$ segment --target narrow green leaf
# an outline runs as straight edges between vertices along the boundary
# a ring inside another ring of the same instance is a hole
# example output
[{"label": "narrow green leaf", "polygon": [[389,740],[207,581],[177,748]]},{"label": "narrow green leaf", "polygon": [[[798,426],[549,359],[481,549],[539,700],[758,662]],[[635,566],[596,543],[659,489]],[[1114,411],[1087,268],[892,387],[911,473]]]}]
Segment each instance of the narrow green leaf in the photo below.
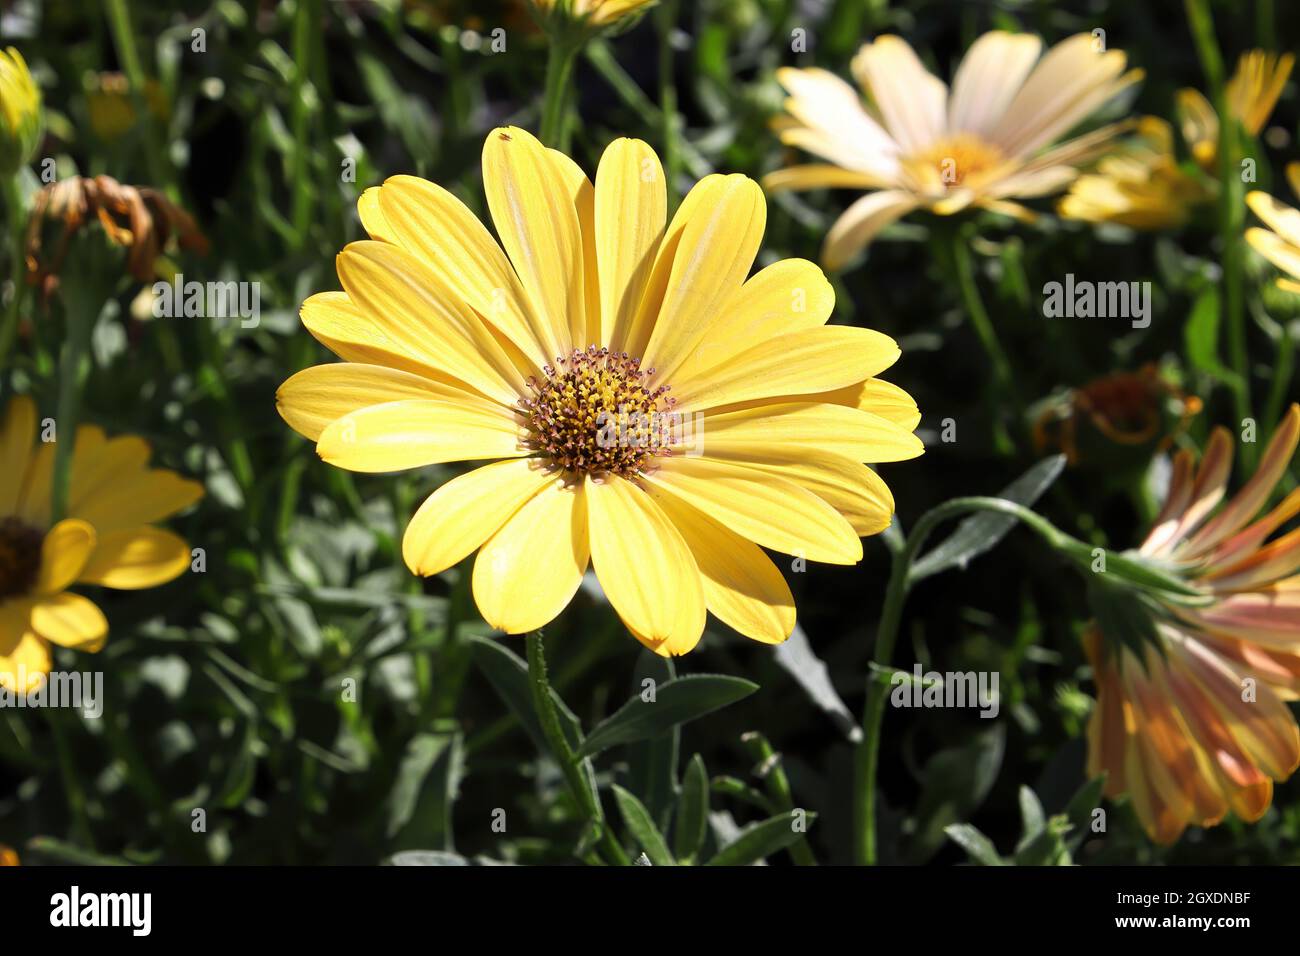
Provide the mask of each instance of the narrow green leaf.
[{"label": "narrow green leaf", "polygon": [[[914,582],[955,567],[964,568],[970,561],[994,548],[1012,529],[1018,520],[1015,516],[986,512],[980,512],[965,518],[950,536],[914,562],[908,579]],[[998,497],[1029,507],[1035,503],[1060,474],[1065,464],[1065,456],[1057,455],[1039,461],[999,493]]]},{"label": "narrow green leaf", "polygon": [[674,846],[677,858],[683,862],[693,861],[702,849],[706,834],[709,805],[709,779],[701,755],[695,754],[688,765],[677,805],[674,830]]},{"label": "narrow green leaf", "polygon": [[987,866],[1002,866],[1006,864],[990,840],[971,824],[951,824],[944,829],[947,836],[964,849],[974,862]]},{"label": "narrow green leaf", "polygon": [[645,854],[654,866],[674,866],[676,862],[664,839],[644,805],[629,791],[614,783],[612,789],[625,825],[638,849]]},{"label": "narrow green leaf", "polygon": [[[473,660],[506,705],[519,720],[538,748],[546,753],[547,745],[533,706],[528,681],[527,663],[519,656],[506,648],[498,641],[480,636],[472,636],[468,639],[474,649]],[[575,750],[583,742],[580,721],[552,689],[552,693],[566,738]]]},{"label": "narrow green leaf", "polygon": [[817,814],[809,811],[793,810],[776,815],[743,831],[737,839],[720,850],[706,865],[711,866],[741,866],[751,864],[784,850],[803,836],[807,828],[816,818]]},{"label": "narrow green leaf", "polygon": [[578,750],[579,756],[590,756],[617,745],[643,740],[731,704],[755,692],[759,685],[744,679],[722,675],[692,675],[668,681],[653,690],[653,700],[647,699],[645,692],[633,696],[616,712],[596,726]]}]

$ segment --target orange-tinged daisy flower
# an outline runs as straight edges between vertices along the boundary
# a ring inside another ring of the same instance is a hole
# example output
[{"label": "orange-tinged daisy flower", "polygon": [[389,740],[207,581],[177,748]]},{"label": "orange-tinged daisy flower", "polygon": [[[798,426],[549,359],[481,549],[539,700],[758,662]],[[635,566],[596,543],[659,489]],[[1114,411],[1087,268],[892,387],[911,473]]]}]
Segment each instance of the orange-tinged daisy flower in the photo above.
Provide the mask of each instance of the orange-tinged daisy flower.
[{"label": "orange-tinged daisy flower", "polygon": [[1057,194],[1076,177],[1079,166],[1105,150],[1124,125],[1114,124],[1052,147],[1057,140],[1139,78],[1140,71],[1125,72],[1126,58],[1122,51],[1100,51],[1092,35],[1080,34],[1062,41],[1042,55],[1042,42],[1035,36],[993,31],[973,43],[956,72],[952,89],[928,71],[905,41],[889,34],[863,46],[851,65],[868,103],[850,85],[826,70],[783,68],[776,76],[791,95],[776,126],[783,142],[819,156],[828,163],[796,166],[771,173],[764,181],[769,190],[833,187],[871,190],[846,210],[827,235],[822,258],[827,268],[838,269],[867,245],[881,229],[919,207],[946,216],[974,206],[1025,218],[1033,214],[1013,200]]},{"label": "orange-tinged daisy flower", "polygon": [[[1252,227],[1246,231],[1246,240],[1258,253],[1293,278],[1278,278],[1277,285],[1285,291],[1300,293],[1300,211],[1282,203],[1262,191],[1253,191],[1246,196],[1248,206],[1270,229]],[[1290,163],[1285,170],[1293,193],[1300,197],[1300,163]]]},{"label": "orange-tinged daisy flower", "polygon": [[34,689],[51,669],[51,644],[93,652],[103,647],[109,624],[93,601],[68,589],[77,583],[121,589],[139,589],[161,585],[179,576],[190,564],[190,549],[180,537],[151,525],[187,507],[202,497],[202,487],[169,471],[147,468],[150,449],[142,439],[130,435],[109,439],[99,427],[80,426],[75,439],[67,516],[52,524],[50,512],[50,493],[55,443],[37,441],[38,424],[35,404],[24,396],[10,400],[0,436],[0,574],[0,684],[13,690]]},{"label": "orange-tinged daisy flower", "polygon": [[[1269,118],[1294,67],[1295,57],[1289,53],[1280,55],[1262,50],[1253,50],[1241,55],[1226,91],[1228,111],[1252,137],[1257,136]],[[1219,128],[1220,120],[1212,105],[1199,91],[1189,88],[1178,91],[1177,108],[1183,136],[1198,164],[1208,172],[1217,175]]]},{"label": "orange-tinged daisy flower", "polygon": [[1300,529],[1269,541],[1270,535],[1300,513],[1300,492],[1292,491],[1274,509],[1257,518],[1290,463],[1300,436],[1300,406],[1293,405],[1270,443],[1253,478],[1220,508],[1233,461],[1229,432],[1217,428],[1197,469],[1186,450],[1176,456],[1166,501],[1139,553],[1173,571],[1206,596],[1203,605],[1152,604],[1155,641],[1137,647],[1097,628],[1086,641],[1098,685],[1098,702],[1089,727],[1089,774],[1107,773],[1106,793],[1113,797],[1127,792],[1146,831],[1159,843],[1173,843],[1188,825],[1212,826],[1231,811],[1249,822],[1259,819],[1271,803],[1273,782],[1285,780],[1300,766],[1300,730],[1285,703],[1300,697]]},{"label": "orange-tinged daisy flower", "polygon": [[790,589],[762,547],[838,565],[861,560],[861,537],[887,528],[894,505],[887,487],[863,462],[895,461],[920,455],[916,405],[903,390],[874,378],[900,355],[894,341],[872,330],[828,325],[834,291],[816,265],[797,259],[775,262],[747,279],[764,232],[766,212],[762,191],[745,176],[709,175],[692,190],[667,224],[664,176],[656,154],[641,141],[620,138],[603,153],[594,186],[570,159],[517,128],[492,131],[483,151],[484,185],[501,245],[460,201],[433,182],[396,176],[363,194],[359,210],[371,240],[349,244],[336,261],[344,292],[317,294],[302,306],[303,324],[346,363],[312,367],[288,379],[277,394],[279,411],[332,465],[363,472],[393,471],[443,462],[497,459],[445,483],[416,512],[402,542],[406,564],[419,575],[434,575],[477,551],[471,589],[486,621],[509,634],[531,631],[551,621],[569,602],[590,562],[616,612],[638,638],[662,655],[686,653],[699,641],[708,611],[750,638],[775,643],[790,635],[795,617]]}]

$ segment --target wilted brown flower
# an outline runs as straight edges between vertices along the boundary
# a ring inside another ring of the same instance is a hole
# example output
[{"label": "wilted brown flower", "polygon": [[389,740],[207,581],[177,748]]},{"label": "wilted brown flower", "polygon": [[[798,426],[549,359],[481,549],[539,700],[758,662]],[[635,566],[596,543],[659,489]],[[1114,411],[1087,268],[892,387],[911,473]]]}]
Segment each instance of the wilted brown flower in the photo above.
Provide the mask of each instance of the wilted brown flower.
[{"label": "wilted brown flower", "polygon": [[[1185,426],[1188,419],[1199,413],[1203,403],[1196,397],[1187,395],[1161,377],[1155,365],[1149,363],[1135,372],[1119,372],[1095,379],[1051,403],[1037,418],[1034,425],[1035,444],[1042,450],[1056,449],[1065,454],[1071,466],[1096,457],[1112,458],[1117,449],[1141,449],[1144,458],[1167,447]],[[1109,456],[1101,454],[1102,445],[1109,449]]]},{"label": "wilted brown flower", "polygon": [[107,176],[91,177],[74,177],[46,186],[36,196],[27,232],[26,255],[28,283],[39,287],[47,300],[58,287],[61,271],[73,240],[97,222],[111,245],[126,249],[125,269],[130,276],[141,282],[170,277],[170,271],[159,262],[172,245],[204,254],[209,245],[192,218],[156,189],[124,185]]}]

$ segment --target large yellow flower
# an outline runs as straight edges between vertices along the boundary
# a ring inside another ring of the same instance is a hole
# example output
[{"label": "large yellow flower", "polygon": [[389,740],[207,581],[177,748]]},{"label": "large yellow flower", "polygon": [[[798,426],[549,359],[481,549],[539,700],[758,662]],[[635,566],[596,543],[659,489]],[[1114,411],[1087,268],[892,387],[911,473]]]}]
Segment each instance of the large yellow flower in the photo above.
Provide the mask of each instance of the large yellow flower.
[{"label": "large yellow flower", "polygon": [[945,216],[975,206],[1026,218],[1030,213],[1011,199],[1038,197],[1058,192],[1076,177],[1079,165],[1099,154],[1124,126],[1111,125],[1048,149],[1062,136],[1140,77],[1140,71],[1125,73],[1126,57],[1122,51],[1101,51],[1092,35],[1080,34],[1060,42],[1040,58],[1042,43],[1036,36],[993,31],[973,43],[955,74],[952,91],[925,68],[905,40],[887,34],[860,48],[851,68],[869,101],[866,105],[853,87],[826,70],[784,68],[776,75],[791,95],[777,124],[782,141],[822,157],[829,163],[795,166],[770,174],[764,181],[769,190],[833,187],[873,190],[852,204],[828,232],[822,259],[827,268],[839,269],[889,224],[919,207]]},{"label": "large yellow flower", "polygon": [[1119,635],[1094,630],[1087,643],[1098,686],[1098,702],[1089,727],[1089,774],[1107,773],[1106,793],[1113,797],[1127,792],[1146,831],[1159,843],[1173,843],[1188,825],[1212,826],[1230,811],[1251,822],[1260,818],[1271,803],[1273,782],[1287,779],[1300,765],[1300,730],[1285,703],[1300,697],[1300,530],[1267,542],[1270,535],[1300,513],[1300,492],[1294,491],[1268,513],[1253,521],[1286,471],[1300,437],[1300,406],[1292,406],[1264,455],[1255,476],[1220,509],[1232,463],[1232,441],[1227,430],[1217,428],[1197,470],[1186,450],[1177,455],[1165,504],[1140,550],[1143,557],[1172,569],[1207,598],[1200,606],[1173,603],[1151,607],[1156,641],[1136,646]]},{"label": "large yellow flower", "polygon": [[[1246,196],[1247,205],[1270,229],[1252,227],[1246,231],[1246,239],[1257,252],[1294,278],[1278,278],[1277,285],[1286,291],[1300,293],[1300,210],[1287,206],[1262,191],[1253,191]],[[1293,193],[1300,197],[1300,163],[1290,163],[1285,170]]]},{"label": "large yellow flower", "polygon": [[140,589],[160,585],[180,575],[190,565],[190,547],[174,533],[150,526],[199,500],[202,487],[170,471],[147,468],[150,449],[142,439],[130,435],[110,439],[96,426],[80,426],[75,437],[67,517],[51,525],[50,494],[55,442],[37,442],[38,424],[35,404],[24,396],[10,401],[0,434],[0,603],[0,684],[12,689],[34,689],[52,667],[51,644],[93,652],[102,648],[109,627],[103,614],[90,599],[67,590],[76,583],[122,589]]},{"label": "large yellow flower", "polygon": [[815,264],[796,259],[773,263],[746,280],[764,232],[766,212],[762,191],[746,176],[709,175],[688,194],[667,228],[665,182],[658,158],[644,142],[620,138],[604,152],[594,186],[571,160],[518,128],[492,131],[483,150],[484,185],[501,246],[458,199],[434,183],[399,175],[366,192],[358,206],[371,240],[347,245],[336,261],[344,292],[316,294],[301,309],[306,328],[347,363],[312,367],[287,380],[277,396],[281,414],[329,463],[360,472],[386,472],[443,462],[500,459],[445,483],[416,512],[402,542],[406,563],[419,575],[437,574],[478,550],[471,585],[485,620],[509,634],[530,631],[550,622],[570,602],[590,561],[614,609],[639,640],[663,655],[685,653],[696,645],[708,611],[750,638],[774,643],[790,635],[795,617],[790,589],[762,547],[816,561],[849,565],[861,559],[861,537],[888,526],[894,503],[886,486],[863,462],[895,461],[919,455],[916,405],[905,392],[874,377],[898,359],[896,343],[873,330],[828,325],[834,291]]}]

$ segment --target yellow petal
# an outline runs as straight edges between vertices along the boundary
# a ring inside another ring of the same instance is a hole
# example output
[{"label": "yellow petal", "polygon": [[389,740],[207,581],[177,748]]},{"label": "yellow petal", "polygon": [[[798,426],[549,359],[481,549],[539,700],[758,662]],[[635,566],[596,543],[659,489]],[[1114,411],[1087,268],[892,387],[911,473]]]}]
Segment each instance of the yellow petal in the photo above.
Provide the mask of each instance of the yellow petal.
[{"label": "yellow petal", "polygon": [[519,346],[538,367],[553,360],[567,346],[567,336],[560,335],[533,307],[505,253],[473,212],[451,193],[430,181],[410,176],[394,176],[385,181],[379,199],[396,240],[433,270],[456,294]]},{"label": "yellow petal", "polygon": [[705,414],[702,425],[702,451],[709,458],[731,459],[742,458],[760,448],[795,459],[805,450],[820,450],[861,461],[876,463],[906,460],[921,455],[925,447],[915,435],[880,416],[843,405],[826,403],[804,402],[757,405],[742,410]]},{"label": "yellow petal", "polygon": [[28,396],[17,396],[9,401],[3,423],[0,427],[0,459],[4,464],[0,471],[0,515],[15,514],[27,467],[37,440],[37,410],[34,402]]},{"label": "yellow petal", "polygon": [[492,130],[485,142],[482,159],[484,186],[491,215],[501,241],[533,304],[549,324],[561,347],[558,354],[566,354],[577,345],[573,331],[586,328],[585,249],[574,198],[559,168],[547,154],[546,149],[532,135],[516,127]]},{"label": "yellow petal", "polygon": [[155,523],[183,510],[198,501],[203,496],[203,485],[166,470],[152,469],[128,477],[121,482],[103,485],[69,508],[69,517],[83,519],[92,525],[101,537],[117,530]]},{"label": "yellow petal", "polygon": [[720,174],[711,174],[702,179],[687,193],[664,234],[656,252],[653,265],[631,327],[626,330],[618,330],[619,334],[608,343],[612,351],[627,351],[631,356],[645,358],[646,347],[655,328],[673,270],[679,247],[687,226],[694,220],[698,212],[710,208],[726,186],[728,177]]},{"label": "yellow petal", "polygon": [[860,537],[881,533],[890,525],[895,509],[893,496],[883,479],[867,465],[832,453],[803,454],[797,462],[774,457],[754,457],[745,462],[747,468],[791,481],[825,501],[845,518]]},{"label": "yellow petal", "polygon": [[1246,201],[1251,210],[1275,232],[1288,241],[1291,246],[1300,245],[1300,211],[1276,200],[1265,192],[1253,191],[1246,196]]},{"label": "yellow petal", "polygon": [[518,400],[523,388],[523,378],[481,318],[415,256],[396,245],[371,241],[350,243],[337,258],[338,275],[351,299],[397,348],[508,405]]},{"label": "yellow petal", "polygon": [[614,609],[637,637],[654,649],[671,654],[684,654],[698,644],[705,622],[705,602],[697,564],[680,533],[647,493],[624,479],[611,475],[598,482],[586,477],[585,494],[587,500],[592,563],[604,591]]},{"label": "yellow petal", "polygon": [[725,623],[751,639],[772,644],[781,642],[788,638],[795,624],[795,602],[788,585],[779,570],[758,546],[734,533],[673,495],[651,490],[652,497],[679,531],[694,555],[700,571],[707,609]]},{"label": "yellow petal", "polygon": [[483,545],[475,561],[472,580],[473,597],[486,622],[510,635],[532,631],[549,623],[566,607],[578,589],[589,560],[586,507],[582,485],[566,485],[556,480],[532,497]]},{"label": "yellow petal", "polygon": [[607,147],[600,160],[595,185],[595,226],[600,295],[600,343],[623,341],[631,331],[666,223],[666,186],[663,170],[653,149],[640,140],[619,138]]},{"label": "yellow petal", "polygon": [[883,380],[873,378],[860,383],[816,395],[818,401],[832,402],[862,409],[885,418],[909,432],[914,431],[921,419],[921,414],[914,399],[904,389]]},{"label": "yellow petal", "polygon": [[535,459],[513,459],[491,463],[456,477],[442,486],[426,499],[408,524],[403,539],[403,557],[409,569],[416,575],[431,576],[453,566],[482,545],[527,501],[556,478]]},{"label": "yellow petal", "polygon": [[89,498],[109,488],[137,479],[146,469],[152,453],[149,443],[137,436],[128,435],[106,440],[102,430],[92,426],[79,427],[75,449],[69,500],[73,511]]},{"label": "yellow petal", "polygon": [[726,303],[692,354],[682,364],[676,374],[687,378],[695,371],[716,365],[756,343],[804,329],[825,325],[833,310],[835,301],[834,290],[820,268],[813,263],[802,259],[786,259],[768,266],[751,277]]},{"label": "yellow petal", "polygon": [[577,215],[582,241],[582,266],[585,321],[580,325],[578,316],[570,316],[570,329],[576,346],[601,343],[600,328],[600,300],[599,279],[596,244],[595,205],[595,188],[579,166],[570,158],[560,151],[548,148],[545,153],[565,184]]},{"label": "yellow petal", "polygon": [[178,577],[190,567],[191,551],[186,541],[170,531],[147,526],[112,531],[101,537],[90,559],[77,578],[79,582],[125,590],[145,589],[162,585]]},{"label": "yellow petal", "polygon": [[908,43],[897,36],[885,35],[863,46],[855,56],[852,63],[853,74],[874,102],[889,133],[908,152],[916,151],[932,143],[942,135],[946,126],[947,86],[924,67]]},{"label": "yellow petal", "polygon": [[760,187],[746,176],[729,176],[710,198],[699,205],[683,231],[655,325],[644,356],[646,366],[655,368],[667,379],[688,358],[716,320],[719,311],[740,290],[756,256],[765,229],[766,203]]},{"label": "yellow petal", "polygon": [[830,564],[855,564],[863,558],[861,542],[848,521],[829,504],[793,482],[734,463],[702,458],[671,458],[645,480],[652,485],[678,497],[717,520],[736,533],[764,547]]},{"label": "yellow petal", "polygon": [[1246,230],[1246,239],[1253,249],[1280,269],[1296,277],[1300,277],[1300,248],[1277,234],[1255,227]]},{"label": "yellow petal", "polygon": [[326,462],[348,470],[367,473],[392,472],[444,462],[525,456],[529,452],[522,447],[523,431],[506,410],[488,411],[476,406],[447,399],[398,401],[359,409],[336,420],[326,427],[318,440],[317,452]]},{"label": "yellow petal", "polygon": [[370,238],[378,241],[395,242],[392,231],[387,222],[380,204],[380,187],[368,187],[358,200],[357,209],[363,227]]},{"label": "yellow petal", "polygon": [[300,311],[300,317],[304,325],[313,336],[334,354],[350,362],[387,367],[448,381],[453,379],[426,362],[402,350],[401,346],[387,337],[380,326],[375,323],[342,291],[315,293],[304,301]]},{"label": "yellow petal", "polygon": [[840,271],[865,248],[883,229],[919,206],[919,201],[910,193],[899,190],[884,190],[865,194],[846,209],[828,231],[822,247],[821,258],[824,265],[830,271]]},{"label": "yellow petal", "polygon": [[977,134],[988,134],[1003,117],[1007,108],[1041,54],[1041,39],[1031,34],[1017,34],[996,30],[984,34],[967,49],[954,76],[952,94],[948,108],[950,132],[965,131]]},{"label": "yellow petal", "polygon": [[44,639],[60,646],[94,653],[102,648],[108,632],[108,622],[100,609],[91,601],[83,596],[69,592],[38,599],[33,604],[31,614],[31,628]]},{"label": "yellow petal", "polygon": [[33,592],[39,595],[50,595],[64,590],[77,580],[96,546],[97,537],[94,528],[83,520],[65,519],[54,526],[46,535],[42,545],[41,566]]},{"label": "yellow petal", "polygon": [[799,191],[826,188],[875,189],[884,187],[888,183],[877,176],[828,164],[803,164],[773,171],[763,176],[761,183],[764,189],[770,194],[786,191]]},{"label": "yellow petal", "polygon": [[840,388],[872,377],[892,365],[900,355],[897,344],[887,336],[871,330],[844,326],[825,326],[792,333],[778,339],[757,343],[718,366],[691,373],[671,382],[671,395],[677,399],[676,409],[682,412],[708,408],[772,396],[791,394],[810,394]]},{"label": "yellow petal", "polygon": [[11,602],[0,604],[0,685],[13,692],[25,692],[35,690],[52,667],[52,657],[48,643],[32,631],[30,624],[30,603]]},{"label": "yellow petal", "polygon": [[455,385],[380,366],[345,363],[312,367],[299,372],[282,384],[276,394],[277,411],[291,427],[309,439],[316,440],[330,423],[361,408],[405,400],[446,400],[487,413],[508,414],[501,405]]}]

